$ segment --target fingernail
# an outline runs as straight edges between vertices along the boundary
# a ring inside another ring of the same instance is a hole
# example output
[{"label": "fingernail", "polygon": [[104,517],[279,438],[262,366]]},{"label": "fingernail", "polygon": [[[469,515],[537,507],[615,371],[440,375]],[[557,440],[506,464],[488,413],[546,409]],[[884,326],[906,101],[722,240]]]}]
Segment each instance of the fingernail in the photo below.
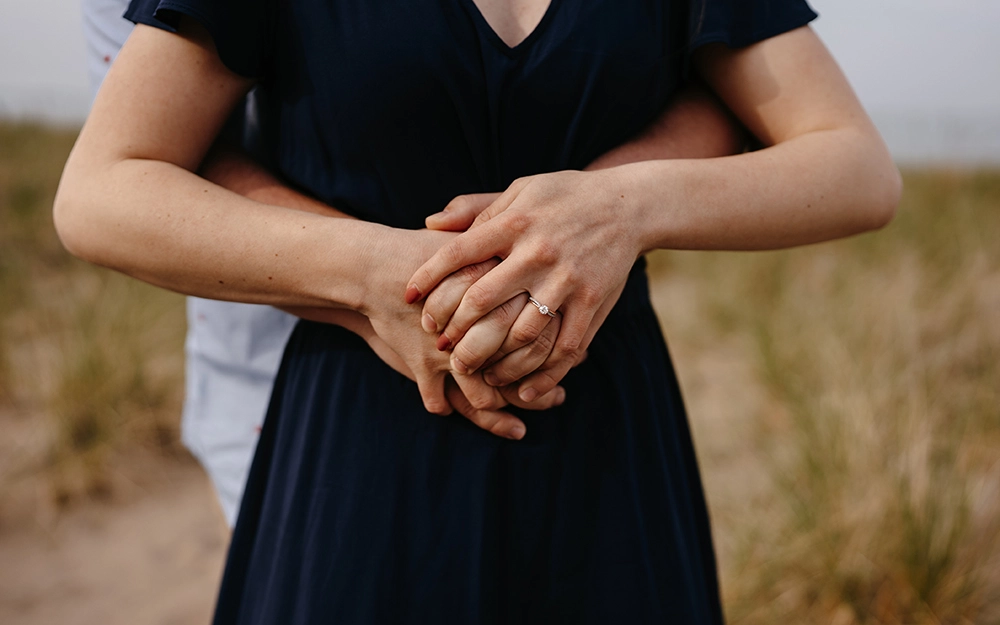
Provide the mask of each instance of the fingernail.
[{"label": "fingernail", "polygon": [[442,334],[437,341],[436,346],[439,351],[445,351],[451,347],[452,343],[450,339],[446,335]]},{"label": "fingernail", "polygon": [[462,361],[456,357],[452,357],[452,368],[459,373],[464,375],[469,373],[469,367]]},{"label": "fingernail", "polygon": [[525,428],[519,425],[511,428],[509,432],[509,438],[513,440],[519,440],[523,438],[526,432]]},{"label": "fingernail", "polygon": [[441,211],[430,215],[425,219],[435,219],[443,217],[447,214],[447,210],[443,211]]},{"label": "fingernail", "polygon": [[557,395],[555,401],[555,406],[561,405],[565,402],[566,396],[566,390],[561,388],[557,391]]},{"label": "fingernail", "polygon": [[421,321],[422,328],[429,333],[435,333],[438,331],[438,327],[437,323],[434,319],[430,314],[424,314]]},{"label": "fingernail", "polygon": [[418,288],[415,284],[411,284],[407,289],[405,295],[405,299],[406,303],[411,304],[415,303],[422,296]]},{"label": "fingernail", "polygon": [[537,390],[531,387],[522,390],[518,393],[521,399],[526,402],[530,402],[537,398],[538,394]]},{"label": "fingernail", "polygon": [[484,380],[488,385],[496,387],[501,385],[498,377],[492,372],[485,372],[483,375]]}]

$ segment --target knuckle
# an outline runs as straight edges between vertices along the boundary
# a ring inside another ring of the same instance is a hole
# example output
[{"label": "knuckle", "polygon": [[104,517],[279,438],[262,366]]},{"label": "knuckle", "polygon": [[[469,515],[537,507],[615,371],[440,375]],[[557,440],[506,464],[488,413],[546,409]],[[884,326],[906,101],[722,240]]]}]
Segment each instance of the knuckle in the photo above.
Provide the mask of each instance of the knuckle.
[{"label": "knuckle", "polygon": [[519,298],[514,298],[504,303],[493,311],[494,320],[498,325],[506,326],[510,324],[520,313],[523,306],[518,306]]},{"label": "knuckle", "polygon": [[481,266],[481,264],[476,264],[474,265],[465,265],[456,272],[458,277],[463,281],[471,284],[487,273]]},{"label": "knuckle", "polygon": [[536,261],[545,265],[551,265],[555,264],[559,257],[559,247],[549,240],[542,240],[537,243],[535,247],[534,254]]},{"label": "knuckle", "polygon": [[490,220],[495,216],[497,210],[492,204],[483,210],[477,215],[473,221],[473,226],[480,226],[484,223]]},{"label": "knuckle", "polygon": [[504,228],[519,234],[524,232],[528,229],[532,222],[531,218],[527,215],[523,213],[515,211],[509,211],[505,217]]},{"label": "knuckle", "polygon": [[426,291],[428,285],[433,282],[433,275],[430,269],[426,266],[421,266],[414,276],[414,282],[421,288],[421,292]]},{"label": "knuckle", "polygon": [[487,288],[474,284],[467,290],[463,300],[474,312],[480,314],[490,309],[493,298],[492,292]]},{"label": "knuckle", "polygon": [[439,313],[443,310],[445,297],[441,289],[434,289],[425,299],[422,312],[425,314],[429,314],[436,319],[438,313]]},{"label": "knuckle", "polygon": [[552,351],[554,344],[553,338],[546,333],[542,331],[529,346],[530,350],[533,355],[547,355]]},{"label": "knuckle", "polygon": [[527,324],[524,324],[513,327],[510,331],[510,338],[516,345],[523,346],[535,340],[539,335],[538,331],[534,328]]},{"label": "knuckle", "polygon": [[576,297],[583,306],[587,308],[595,308],[601,303],[602,299],[599,289],[588,285],[583,285],[577,289]]},{"label": "knuckle", "polygon": [[446,211],[466,212],[471,209],[473,203],[472,198],[468,195],[459,195],[452,199],[445,208]]},{"label": "knuckle", "polygon": [[463,362],[467,366],[471,368],[475,368],[481,359],[480,355],[476,353],[469,347],[464,344],[467,341],[461,341],[453,350],[453,357],[457,358]]},{"label": "knuckle", "polygon": [[521,192],[531,184],[533,176],[524,176],[516,179],[511,183],[510,188],[517,190],[519,192]]},{"label": "knuckle", "polygon": [[509,365],[505,366],[499,366],[499,365],[490,371],[496,377],[501,389],[510,384],[518,378],[512,376],[511,372],[508,369]]},{"label": "knuckle", "polygon": [[548,370],[543,370],[538,372],[538,376],[534,381],[534,386],[540,395],[544,395],[558,384],[559,379]]},{"label": "knuckle", "polygon": [[475,394],[468,398],[472,406],[477,410],[483,411],[490,410],[494,407],[494,399],[487,394],[483,393],[484,394]]},{"label": "knuckle", "polygon": [[560,336],[556,343],[556,351],[560,358],[567,358],[578,352],[581,345],[581,337],[575,334],[568,334],[565,336]]},{"label": "knuckle", "polygon": [[441,251],[446,262],[452,265],[462,265],[464,256],[461,241],[456,238],[446,245]]}]

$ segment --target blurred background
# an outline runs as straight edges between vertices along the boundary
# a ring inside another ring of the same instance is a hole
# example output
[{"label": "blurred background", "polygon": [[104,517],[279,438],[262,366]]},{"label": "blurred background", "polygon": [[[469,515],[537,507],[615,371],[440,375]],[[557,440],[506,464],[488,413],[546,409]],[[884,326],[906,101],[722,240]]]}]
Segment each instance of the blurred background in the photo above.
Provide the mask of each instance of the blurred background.
[{"label": "blurred background", "polygon": [[[904,170],[906,189],[896,221],[879,233],[779,253],[657,253],[650,259],[655,302],[681,378],[710,505],[727,617],[730,624],[1000,624],[1000,36],[1000,2],[990,0],[815,0],[817,30],[837,57]],[[228,536],[208,481],[179,443],[184,309],[182,298],[74,260],[62,250],[51,227],[50,208],[59,173],[90,103],[79,4],[74,0],[0,0],[0,564],[0,623],[188,624],[208,622]]]}]

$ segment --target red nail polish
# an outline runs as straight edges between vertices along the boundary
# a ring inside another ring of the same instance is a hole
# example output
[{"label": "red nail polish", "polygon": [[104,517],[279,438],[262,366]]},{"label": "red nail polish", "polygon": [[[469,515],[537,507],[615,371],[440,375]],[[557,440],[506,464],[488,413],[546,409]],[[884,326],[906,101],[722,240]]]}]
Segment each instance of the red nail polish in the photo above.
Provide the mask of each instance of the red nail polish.
[{"label": "red nail polish", "polygon": [[442,334],[437,341],[436,346],[439,351],[444,351],[448,349],[452,346],[452,342],[446,335]]},{"label": "red nail polish", "polygon": [[405,299],[406,303],[410,304],[414,303],[421,298],[421,294],[416,285],[410,285],[407,289],[405,295]]}]

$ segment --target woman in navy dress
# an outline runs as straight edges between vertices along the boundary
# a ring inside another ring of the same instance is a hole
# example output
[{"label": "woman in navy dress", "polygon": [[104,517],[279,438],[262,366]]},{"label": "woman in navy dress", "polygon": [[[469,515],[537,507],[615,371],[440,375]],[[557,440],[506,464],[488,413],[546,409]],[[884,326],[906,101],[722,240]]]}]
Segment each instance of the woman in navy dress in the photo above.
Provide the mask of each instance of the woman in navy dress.
[{"label": "woman in navy dress", "polygon": [[[360,311],[419,384],[392,369],[361,337],[333,324],[301,321],[286,350],[230,550],[215,623],[722,623],[707,511],[676,378],[649,301],[641,254],[653,248],[754,249],[785,247],[844,236],[885,224],[898,200],[898,176],[882,142],[826,51],[806,24],[816,16],[802,0],[627,1],[319,0],[135,0],[127,16],[142,24],[122,52],[69,161],[56,204],[56,227],[73,253],[165,287],[196,295],[272,304],[301,311]],[[582,167],[642,129],[662,109],[690,71],[698,73],[767,148],[754,153],[702,161],[650,161],[585,174]],[[292,184],[357,219],[336,220],[257,204],[207,183],[193,174],[230,109],[256,83],[269,102],[262,119],[275,169]],[[463,235],[419,230],[425,219],[460,194],[505,192]],[[446,373],[481,407],[493,411],[506,402],[549,410],[495,412],[503,438],[460,418],[442,418]],[[437,284],[464,267],[478,267],[459,299],[435,296]],[[505,363],[541,337],[551,344],[534,372]]]}]

